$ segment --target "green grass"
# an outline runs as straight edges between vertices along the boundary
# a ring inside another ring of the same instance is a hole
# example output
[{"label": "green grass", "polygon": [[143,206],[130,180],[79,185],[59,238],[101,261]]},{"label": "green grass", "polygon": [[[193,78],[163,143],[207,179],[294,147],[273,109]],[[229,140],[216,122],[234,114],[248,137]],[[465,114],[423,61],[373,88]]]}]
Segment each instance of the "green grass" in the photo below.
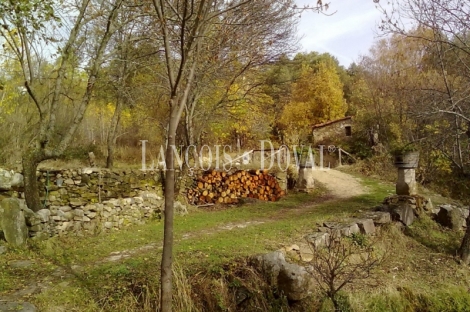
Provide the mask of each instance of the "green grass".
[{"label": "green grass", "polygon": [[428,215],[424,215],[406,229],[406,234],[425,246],[436,252],[443,253],[447,253],[453,255],[455,255],[461,243],[464,233],[461,231],[453,231],[443,227],[436,223]]},{"label": "green grass", "polygon": [[360,309],[365,312],[401,312],[406,311],[447,312],[461,312],[470,311],[470,296],[465,288],[452,285],[438,285],[440,286],[426,291],[417,291],[409,288],[403,287],[396,290],[389,290],[386,292],[374,292],[365,296],[363,295],[352,299],[354,307],[356,305],[356,310]]},{"label": "green grass", "polygon": [[[277,202],[257,202],[226,208],[208,210],[200,208],[185,216],[176,216],[174,233],[175,241],[174,251],[177,265],[175,305],[180,307],[178,311],[192,311],[191,302],[205,302],[207,310],[222,311],[229,306],[231,292],[241,286],[251,289],[255,300],[264,310],[283,311],[287,306],[286,301],[274,293],[244,261],[250,255],[272,251],[286,245],[301,241],[304,235],[315,230],[319,223],[352,217],[381,204],[384,198],[394,191],[393,184],[362,177],[362,182],[368,190],[367,194],[344,200],[329,200],[321,187],[313,194],[290,194]],[[0,258],[0,291],[5,293],[32,280],[50,276],[59,266],[69,273],[73,273],[73,278],[51,281],[50,289],[30,299],[42,310],[58,305],[69,311],[154,311],[158,300],[159,267],[163,232],[163,221],[153,221],[144,225],[130,227],[119,231],[81,238],[74,237],[56,238],[43,242],[35,242],[29,248],[12,249]],[[469,296],[465,290],[468,285],[468,272],[455,264],[451,254],[458,244],[461,233],[443,230],[430,219],[422,218],[406,231],[407,236],[392,227],[381,232],[379,237],[384,246],[390,246],[391,259],[381,270],[381,276],[375,286],[352,287],[346,290],[354,311],[441,311],[468,311]],[[135,249],[152,243],[156,248],[137,252],[130,258],[111,263],[102,261],[112,252]],[[30,268],[13,270],[9,265],[9,261],[26,258],[34,260],[36,264]],[[317,297],[298,307],[298,311],[317,311],[320,307]],[[243,228],[223,229],[229,225],[247,225]],[[71,270],[73,264],[80,264],[81,270]],[[268,309],[267,297],[272,303]]]}]

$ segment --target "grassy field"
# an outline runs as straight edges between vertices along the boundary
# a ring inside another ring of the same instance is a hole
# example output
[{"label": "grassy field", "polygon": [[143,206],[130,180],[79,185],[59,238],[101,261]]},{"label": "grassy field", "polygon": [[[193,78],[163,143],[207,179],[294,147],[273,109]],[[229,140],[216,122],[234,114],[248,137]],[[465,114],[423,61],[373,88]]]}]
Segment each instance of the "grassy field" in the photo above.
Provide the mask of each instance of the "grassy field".
[{"label": "grassy field", "polygon": [[[368,194],[344,200],[334,200],[321,186],[312,194],[290,194],[277,202],[249,202],[235,206],[206,209],[191,209],[190,215],[175,217],[175,311],[236,311],[233,294],[236,289],[246,289],[250,294],[251,305],[239,311],[330,311],[333,307],[318,293],[300,304],[289,304],[283,296],[267,285],[259,274],[253,270],[247,259],[253,254],[270,252],[303,240],[304,235],[314,231],[322,222],[332,220],[337,221],[357,215],[380,204],[384,197],[394,192],[392,184],[364,178],[362,183],[367,187]],[[144,225],[90,237],[53,238],[45,242],[32,242],[26,248],[18,249],[8,247],[8,252],[0,257],[0,294],[6,296],[33,283],[40,283],[44,290],[39,294],[31,294],[29,300],[38,306],[39,311],[155,311],[158,298],[159,265],[164,222],[156,220]],[[343,291],[350,311],[470,311],[469,278],[468,269],[457,264],[454,255],[463,233],[443,229],[425,216],[403,232],[392,225],[382,228],[374,239],[389,255],[373,277],[363,282],[350,285]],[[25,268],[14,268],[13,261],[31,259],[32,265]]]}]

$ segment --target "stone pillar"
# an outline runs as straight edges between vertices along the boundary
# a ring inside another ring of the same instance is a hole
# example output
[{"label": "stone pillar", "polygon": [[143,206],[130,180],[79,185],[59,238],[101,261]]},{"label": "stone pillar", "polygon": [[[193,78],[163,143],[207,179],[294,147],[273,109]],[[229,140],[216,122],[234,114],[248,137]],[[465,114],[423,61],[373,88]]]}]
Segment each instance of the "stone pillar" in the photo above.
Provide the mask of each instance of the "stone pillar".
[{"label": "stone pillar", "polygon": [[314,177],[313,179],[314,173],[313,174],[314,168],[310,167],[302,167],[302,165],[299,169],[298,180],[297,185],[299,190],[308,192],[314,189]]},{"label": "stone pillar", "polygon": [[0,227],[3,231],[6,241],[11,244],[15,246],[19,246],[24,244],[28,236],[28,229],[26,225],[25,215],[21,207],[20,201],[16,198],[8,198],[1,201],[0,206]]},{"label": "stone pillar", "polygon": [[398,168],[398,179],[396,185],[396,194],[399,195],[415,195],[418,193],[417,190],[417,184],[415,178],[415,169],[407,168]]},{"label": "stone pillar", "polygon": [[282,190],[287,194],[288,189],[288,185],[287,178],[288,180],[287,173],[285,172],[278,172],[280,173],[276,173],[276,177],[279,184]]}]

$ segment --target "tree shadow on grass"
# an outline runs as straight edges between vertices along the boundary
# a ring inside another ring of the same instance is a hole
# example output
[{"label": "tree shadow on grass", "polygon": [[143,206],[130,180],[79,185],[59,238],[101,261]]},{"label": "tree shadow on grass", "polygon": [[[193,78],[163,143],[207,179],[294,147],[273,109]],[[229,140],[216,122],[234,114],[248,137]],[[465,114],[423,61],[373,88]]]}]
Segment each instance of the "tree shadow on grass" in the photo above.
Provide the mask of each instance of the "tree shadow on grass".
[{"label": "tree shadow on grass", "polygon": [[443,253],[451,255],[455,255],[461,243],[464,233],[460,231],[454,231],[443,227],[438,224],[427,215],[423,215],[411,225],[405,229],[404,234],[414,239],[418,242],[436,252]]}]

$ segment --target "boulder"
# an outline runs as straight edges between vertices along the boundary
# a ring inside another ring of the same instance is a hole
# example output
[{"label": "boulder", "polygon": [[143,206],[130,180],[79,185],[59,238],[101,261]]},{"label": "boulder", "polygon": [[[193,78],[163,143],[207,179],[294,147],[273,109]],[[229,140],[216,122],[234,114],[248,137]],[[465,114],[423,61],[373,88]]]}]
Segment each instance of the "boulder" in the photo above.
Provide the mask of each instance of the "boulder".
[{"label": "boulder", "polygon": [[327,232],[317,232],[319,233],[315,233],[309,234],[304,237],[308,243],[315,247],[325,246],[329,241],[330,237],[330,234]]},{"label": "boulder", "polygon": [[22,245],[25,243],[28,236],[28,229],[26,223],[25,217],[20,200],[13,198],[8,198],[3,200],[0,204],[2,210],[0,219],[1,223],[1,227],[3,231],[6,241],[13,245],[18,246]]},{"label": "boulder", "polygon": [[254,267],[264,274],[268,281],[272,285],[277,285],[280,290],[284,293],[289,300],[296,301],[304,299],[311,293],[313,282],[312,278],[305,268],[299,265],[286,262],[284,255],[281,251],[277,251],[266,254],[253,256],[250,261]]},{"label": "boulder", "polygon": [[389,212],[379,211],[375,211],[373,212],[369,212],[364,215],[365,218],[372,219],[375,225],[381,225],[391,223],[391,216]]},{"label": "boulder", "polygon": [[460,208],[455,206],[449,205],[441,205],[438,212],[436,217],[436,221],[443,226],[456,230],[459,230],[466,226],[466,219],[469,214],[469,210],[464,208]]},{"label": "boulder", "polygon": [[351,235],[359,233],[361,230],[357,223],[350,223],[352,224],[347,224],[342,226],[341,228],[341,232],[342,236],[351,236]]},{"label": "boulder", "polygon": [[375,228],[374,221],[371,219],[361,219],[356,221],[361,233],[365,235],[367,235],[374,234],[376,229]]},{"label": "boulder", "polygon": [[262,255],[257,255],[252,257],[251,260],[252,265],[265,275],[267,279],[272,285],[276,284],[278,277],[280,271],[282,267],[286,262],[284,254],[280,251],[275,251],[270,253]]},{"label": "boulder", "polygon": [[[341,223],[329,222],[325,222],[322,227],[318,228],[319,232],[325,232],[329,233],[331,237],[335,238],[343,236],[349,236],[353,234],[361,232],[357,224],[355,223]],[[325,238],[323,242],[318,242],[317,246],[324,245],[325,245],[327,241]]]},{"label": "boulder", "polygon": [[295,301],[299,301],[308,297],[311,293],[313,284],[313,280],[311,276],[304,267],[296,264],[284,263],[281,267],[279,273],[277,282],[279,290],[286,296],[288,300]]},{"label": "boulder", "polygon": [[22,174],[18,173],[14,173],[11,180],[11,187],[14,188],[19,188],[24,186],[24,178]]},{"label": "boulder", "polygon": [[405,203],[403,202],[395,206],[390,206],[390,213],[393,221],[399,221],[405,225],[405,226],[409,226],[410,225],[414,222],[415,218],[415,210],[412,206],[411,204]]},{"label": "boulder", "polygon": [[180,202],[178,201],[177,200],[174,204],[174,211],[179,214],[181,215],[185,215],[188,214],[188,211],[186,206]]},{"label": "boulder", "polygon": [[12,182],[14,174],[12,171],[3,169],[0,168],[0,191],[7,191],[11,190],[12,186]]}]

